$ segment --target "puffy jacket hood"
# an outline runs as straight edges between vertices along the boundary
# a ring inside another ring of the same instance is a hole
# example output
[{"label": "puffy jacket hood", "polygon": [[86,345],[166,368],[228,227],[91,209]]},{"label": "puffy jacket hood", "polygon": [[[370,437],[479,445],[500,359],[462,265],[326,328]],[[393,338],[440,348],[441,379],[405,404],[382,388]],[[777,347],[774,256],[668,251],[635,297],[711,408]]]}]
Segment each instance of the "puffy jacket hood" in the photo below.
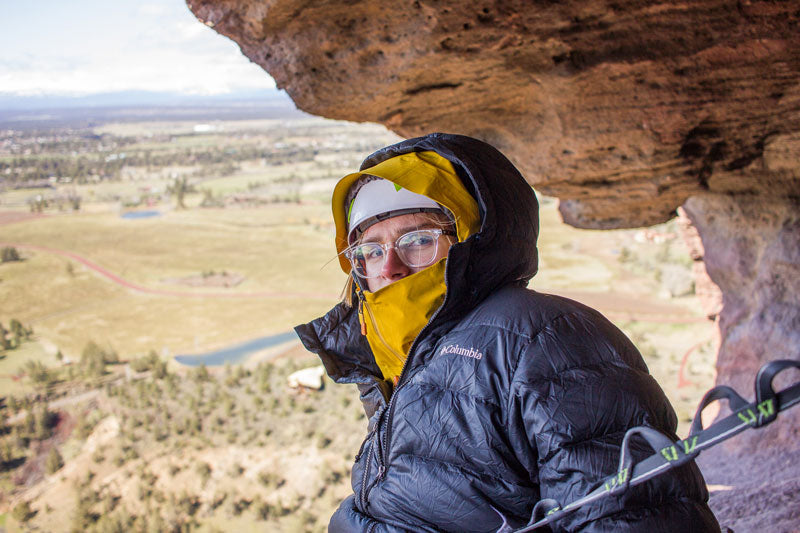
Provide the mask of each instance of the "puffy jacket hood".
[{"label": "puffy jacket hood", "polygon": [[[525,285],[537,272],[538,203],[531,187],[508,159],[495,148],[479,140],[459,135],[435,133],[407,140],[379,150],[366,158],[360,167],[361,171],[372,168],[389,159],[407,153],[433,151],[450,162],[466,188],[477,202],[479,214],[479,230],[450,248],[445,275],[447,291],[444,303],[426,329],[443,332],[499,288],[508,285]],[[360,326],[356,308],[340,303],[323,317],[295,328],[306,348],[320,356],[330,377],[340,383],[373,383],[382,375]],[[418,336],[425,337],[425,330]]]},{"label": "puffy jacket hood", "polygon": [[480,215],[480,230],[462,242],[452,246],[448,258],[447,270],[448,296],[439,314],[441,318],[455,318],[471,309],[495,290],[509,284],[525,284],[536,274],[538,267],[538,254],[536,246],[539,228],[538,203],[531,187],[508,159],[494,147],[476,139],[459,135],[434,133],[421,137],[409,139],[382,149],[365,159],[360,168],[364,170],[396,156],[411,152],[434,151],[451,163],[466,187],[477,201]]}]

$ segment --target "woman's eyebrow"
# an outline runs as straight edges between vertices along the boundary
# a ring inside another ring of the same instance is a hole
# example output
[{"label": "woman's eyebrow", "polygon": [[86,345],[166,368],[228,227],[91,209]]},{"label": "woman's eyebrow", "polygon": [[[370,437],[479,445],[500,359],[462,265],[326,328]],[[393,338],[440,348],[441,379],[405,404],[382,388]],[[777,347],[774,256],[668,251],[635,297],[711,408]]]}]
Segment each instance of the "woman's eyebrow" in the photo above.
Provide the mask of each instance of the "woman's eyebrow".
[{"label": "woman's eyebrow", "polygon": [[433,223],[429,222],[422,222],[406,226],[398,230],[399,237],[409,232],[424,229],[430,229],[437,226]]},{"label": "woman's eyebrow", "polygon": [[[407,233],[418,230],[437,228],[436,224],[431,222],[423,221],[424,222],[410,224],[399,228],[392,233],[397,236],[395,236],[390,240],[394,240]],[[388,239],[387,235],[377,235],[361,240],[364,242],[375,242]]]}]

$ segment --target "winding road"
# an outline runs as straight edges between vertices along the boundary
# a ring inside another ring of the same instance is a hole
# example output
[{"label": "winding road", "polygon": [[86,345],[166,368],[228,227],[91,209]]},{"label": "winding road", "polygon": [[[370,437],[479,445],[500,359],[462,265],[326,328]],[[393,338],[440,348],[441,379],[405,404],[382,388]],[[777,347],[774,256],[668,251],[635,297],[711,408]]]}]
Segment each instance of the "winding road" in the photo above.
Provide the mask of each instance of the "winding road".
[{"label": "winding road", "polygon": [[305,292],[280,292],[268,291],[246,292],[196,292],[161,289],[143,286],[125,279],[88,259],[74,252],[39,245],[4,242],[0,242],[0,248],[8,246],[24,250],[32,250],[55,254],[78,262],[97,274],[116,284],[136,292],[155,295],[179,297],[210,298],[269,298],[282,299],[296,298],[334,300],[338,297],[333,293],[329,294]]}]

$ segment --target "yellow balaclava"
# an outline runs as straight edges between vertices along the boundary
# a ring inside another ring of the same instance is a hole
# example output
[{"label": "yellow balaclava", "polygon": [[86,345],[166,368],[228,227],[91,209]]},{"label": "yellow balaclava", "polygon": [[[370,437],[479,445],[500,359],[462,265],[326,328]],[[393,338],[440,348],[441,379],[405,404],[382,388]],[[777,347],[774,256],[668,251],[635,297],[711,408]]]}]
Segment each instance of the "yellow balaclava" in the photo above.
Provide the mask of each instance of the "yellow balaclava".
[{"label": "yellow balaclava", "polygon": [[[384,378],[396,382],[402,370],[411,345],[418,334],[442,303],[446,292],[445,273],[446,258],[429,267],[373,292],[356,289],[359,294],[359,319],[373,354]],[[335,187],[332,200],[334,220],[336,225],[336,244],[341,267],[345,273],[350,273],[351,265],[342,253],[348,246],[347,207],[345,201],[348,191],[355,181],[364,175],[377,176],[415,193],[424,195],[448,209],[454,216],[458,241],[462,241],[479,230],[480,223],[477,203],[462,184],[450,162],[433,151],[407,153],[386,160],[374,166],[343,177]]]}]

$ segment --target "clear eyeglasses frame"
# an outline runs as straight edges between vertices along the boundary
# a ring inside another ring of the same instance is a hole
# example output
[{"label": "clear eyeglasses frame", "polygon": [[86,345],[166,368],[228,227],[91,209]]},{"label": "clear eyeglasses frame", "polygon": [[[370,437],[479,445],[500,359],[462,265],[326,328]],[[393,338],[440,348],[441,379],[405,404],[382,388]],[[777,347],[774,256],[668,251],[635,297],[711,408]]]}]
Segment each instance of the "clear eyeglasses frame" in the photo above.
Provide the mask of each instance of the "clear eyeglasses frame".
[{"label": "clear eyeglasses frame", "polygon": [[438,244],[440,235],[455,235],[455,232],[436,228],[415,230],[404,234],[392,243],[369,242],[356,244],[350,247],[343,252],[350,262],[355,273],[362,278],[374,278],[380,276],[382,269],[386,262],[389,250],[394,249],[401,261],[409,267],[417,268],[430,266],[434,261],[438,252]]}]

